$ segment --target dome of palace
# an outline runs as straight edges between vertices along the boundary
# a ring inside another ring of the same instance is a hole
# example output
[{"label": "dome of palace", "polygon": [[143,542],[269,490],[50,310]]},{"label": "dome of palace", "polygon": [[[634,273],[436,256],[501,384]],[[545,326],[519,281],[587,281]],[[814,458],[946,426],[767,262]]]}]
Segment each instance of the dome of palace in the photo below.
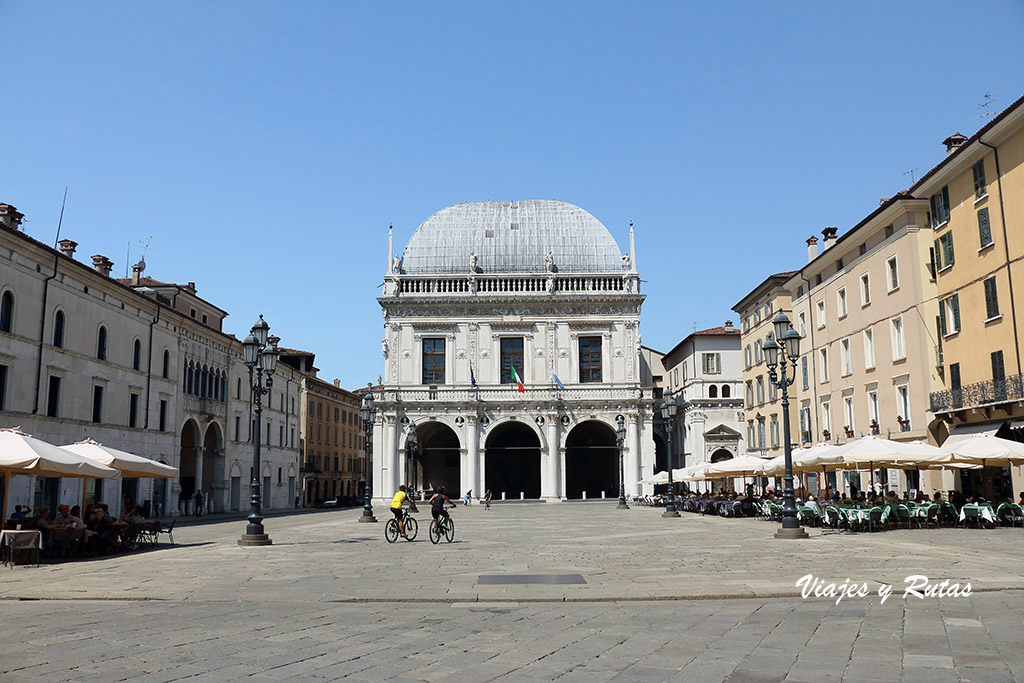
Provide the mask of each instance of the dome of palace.
[{"label": "dome of palace", "polygon": [[[623,256],[607,228],[588,212],[572,204],[550,200],[527,200],[514,202],[487,201],[458,204],[441,209],[421,224],[410,239],[402,255],[401,272],[410,274],[468,273],[473,265],[478,273],[538,273],[552,270],[563,273],[606,273],[622,271]],[[552,266],[547,259],[550,251]]]}]

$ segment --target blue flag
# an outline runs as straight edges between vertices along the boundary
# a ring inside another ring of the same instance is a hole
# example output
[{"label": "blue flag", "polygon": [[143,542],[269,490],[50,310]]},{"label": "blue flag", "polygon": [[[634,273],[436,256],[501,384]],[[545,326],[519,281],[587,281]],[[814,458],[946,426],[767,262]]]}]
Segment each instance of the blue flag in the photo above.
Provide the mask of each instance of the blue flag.
[{"label": "blue flag", "polygon": [[552,374],[555,382],[559,389],[565,390],[564,386],[556,374],[552,371]]},{"label": "blue flag", "polygon": [[471,375],[471,385],[473,388],[477,388],[477,385],[473,371],[472,367],[472,365],[470,369]]}]

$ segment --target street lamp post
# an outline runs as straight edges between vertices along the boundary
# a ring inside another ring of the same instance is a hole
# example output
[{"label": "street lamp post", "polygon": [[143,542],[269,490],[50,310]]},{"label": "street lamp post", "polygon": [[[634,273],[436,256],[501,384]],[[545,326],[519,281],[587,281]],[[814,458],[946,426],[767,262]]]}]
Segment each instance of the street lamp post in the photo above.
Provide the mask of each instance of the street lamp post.
[{"label": "street lamp post", "polygon": [[672,437],[674,429],[674,422],[678,407],[676,399],[670,395],[662,401],[660,408],[661,415],[665,423],[667,440],[668,485],[669,497],[665,510],[661,517],[680,517],[675,505],[675,487],[673,477],[673,467],[674,463],[672,441]]},{"label": "street lamp post", "polygon": [[625,420],[623,415],[616,416],[617,427],[615,432],[619,456],[619,499],[617,509],[630,509],[625,500],[624,481],[624,443],[626,431],[624,424]]},{"label": "street lamp post", "polygon": [[279,353],[275,338],[268,341],[269,326],[260,314],[259,320],[252,327],[250,333],[243,342],[244,362],[248,368],[254,419],[252,431],[253,447],[253,465],[251,489],[250,510],[245,533],[238,541],[239,546],[258,546],[271,545],[272,541],[264,530],[261,510],[260,453],[262,426],[262,396],[270,392],[273,384],[272,377],[275,371]]},{"label": "street lamp post", "polygon": [[[781,310],[773,319],[774,339],[770,334],[762,346],[769,372],[769,381],[781,390],[781,404],[783,415],[784,456],[785,460],[784,495],[782,527],[776,532],[775,537],[785,539],[809,538],[806,532],[800,525],[794,498],[788,388],[795,380],[801,336],[792,326],[787,316]],[[787,366],[791,366],[789,371],[787,375]]]},{"label": "street lamp post", "polygon": [[363,513],[359,520],[361,522],[378,522],[373,514],[371,501],[372,489],[371,447],[373,432],[373,428],[376,412],[372,390],[372,384],[368,384],[368,390],[365,395],[360,409],[360,413],[364,428],[366,480],[364,488],[364,506]]}]

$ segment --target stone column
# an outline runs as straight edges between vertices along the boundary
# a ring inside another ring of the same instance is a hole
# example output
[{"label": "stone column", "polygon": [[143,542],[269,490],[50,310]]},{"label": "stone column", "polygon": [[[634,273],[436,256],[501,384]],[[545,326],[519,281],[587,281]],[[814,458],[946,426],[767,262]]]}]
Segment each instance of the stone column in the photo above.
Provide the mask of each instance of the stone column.
[{"label": "stone column", "polygon": [[624,470],[624,487],[627,495],[640,495],[641,491],[638,483],[641,478],[640,437],[639,421],[640,417],[639,413],[629,413],[627,419],[626,448]]},{"label": "stone column", "polygon": [[192,504],[194,507],[194,494],[196,490],[202,490],[203,486],[203,466],[204,446],[195,446],[195,482],[194,489],[192,493],[193,499]]},{"label": "stone column", "polygon": [[384,419],[385,443],[385,460],[388,465],[388,476],[391,485],[385,490],[378,492],[382,497],[389,498],[395,493],[402,482],[401,477],[402,469],[399,462],[399,454],[397,446],[397,418],[393,415],[386,415]]},{"label": "stone column", "polygon": [[547,450],[543,460],[544,465],[542,469],[541,497],[550,500],[561,500],[561,492],[559,470],[558,415],[554,413],[546,416],[545,430],[547,445]]},{"label": "stone column", "polygon": [[464,482],[462,490],[471,489],[481,498],[484,492],[483,485],[482,469],[480,465],[478,422],[476,415],[471,415],[466,418],[465,426],[466,430],[466,469],[462,477]]}]

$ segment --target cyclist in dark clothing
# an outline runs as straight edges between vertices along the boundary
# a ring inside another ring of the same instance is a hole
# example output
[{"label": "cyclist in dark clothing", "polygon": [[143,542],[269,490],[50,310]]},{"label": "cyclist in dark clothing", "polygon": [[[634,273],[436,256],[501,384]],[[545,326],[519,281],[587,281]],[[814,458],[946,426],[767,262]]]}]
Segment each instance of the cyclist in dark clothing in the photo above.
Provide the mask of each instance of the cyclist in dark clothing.
[{"label": "cyclist in dark clothing", "polygon": [[455,504],[445,495],[445,486],[440,486],[436,491],[429,501],[431,505],[431,513],[434,520],[441,524],[448,519],[449,515],[445,507],[446,504],[454,507]]}]

